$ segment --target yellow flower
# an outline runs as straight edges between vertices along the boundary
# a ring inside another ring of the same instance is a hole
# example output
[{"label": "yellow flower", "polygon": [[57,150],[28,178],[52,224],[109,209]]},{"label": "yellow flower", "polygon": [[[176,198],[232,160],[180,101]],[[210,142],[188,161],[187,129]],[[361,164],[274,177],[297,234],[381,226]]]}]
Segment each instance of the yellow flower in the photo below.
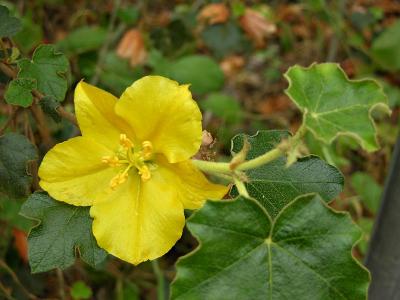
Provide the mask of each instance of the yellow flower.
[{"label": "yellow flower", "polygon": [[202,206],[206,199],[221,199],[227,191],[227,187],[211,183],[205,177],[191,162],[190,158],[198,151],[202,139],[201,113],[189,90],[187,85],[180,85],[176,82],[160,76],[147,76],[135,82],[125,90],[119,100],[111,94],[83,82],[79,83],[75,91],[75,110],[82,136],[76,137],[55,146],[45,156],[39,170],[40,186],[56,199],[76,206],[91,206],[90,213],[93,218],[93,233],[100,247],[117,257],[134,264],[159,257],[166,253],[181,236],[185,222],[184,209],[196,209]]}]

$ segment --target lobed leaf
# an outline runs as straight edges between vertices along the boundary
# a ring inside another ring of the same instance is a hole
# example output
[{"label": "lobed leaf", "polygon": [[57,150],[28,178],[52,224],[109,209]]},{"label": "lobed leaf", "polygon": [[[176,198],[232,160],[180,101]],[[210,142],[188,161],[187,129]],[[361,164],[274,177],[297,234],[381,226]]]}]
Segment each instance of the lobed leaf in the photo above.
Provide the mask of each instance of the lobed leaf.
[{"label": "lobed leaf", "polygon": [[314,64],[307,68],[296,66],[289,68],[285,75],[286,78],[289,82],[289,86],[286,90],[287,94],[303,113],[303,122],[316,138],[326,143],[330,143],[340,135],[347,135],[353,137],[366,151],[374,151],[378,149],[378,143],[376,137],[376,131],[371,113],[375,108],[379,106],[388,112],[390,111],[387,104],[387,98],[382,89],[374,80],[349,80],[344,72],[337,64],[331,63],[324,63],[322,64]]},{"label": "lobed leaf", "polygon": [[[268,212],[273,219],[288,203],[289,203],[299,196],[310,193],[318,193],[326,203],[338,195],[342,190],[344,181],[343,177],[339,170],[319,158],[315,156],[309,156],[300,159],[289,167],[286,167],[286,158],[282,157],[258,168],[247,171],[248,182],[245,184],[250,196],[254,197]],[[238,153],[242,148],[245,137],[250,144],[250,149],[246,158],[248,160],[259,156],[275,148],[284,139],[288,138],[291,135],[286,131],[273,130],[269,131],[260,131],[254,136],[239,134],[232,139],[232,153]],[[233,190],[233,196],[237,195],[236,190]]]},{"label": "lobed leaf", "polygon": [[27,195],[29,192],[32,179],[28,171],[28,162],[38,159],[36,149],[25,136],[14,133],[8,133],[0,137],[0,192],[3,192],[14,198],[19,198]]},{"label": "lobed leaf", "polygon": [[231,201],[208,202],[188,220],[188,229],[199,239],[200,245],[195,251],[178,261],[176,278],[172,285],[172,299],[205,299],[209,300],[240,299],[295,299],[299,300],[320,299],[350,299],[354,300],[366,299],[369,277],[368,271],[355,261],[351,253],[352,248],[361,235],[360,230],[352,222],[348,214],[336,212],[326,206],[319,196],[305,195],[288,204],[273,222],[266,211],[254,200],[241,198]]},{"label": "lobed leaf", "polygon": [[26,78],[35,79],[37,82],[37,87],[40,92],[46,95],[52,96],[60,102],[63,101],[68,87],[67,78],[67,74],[69,71],[69,63],[65,55],[56,51],[53,45],[40,45],[35,51],[31,60],[25,59],[21,59],[18,63],[20,70],[17,78]]},{"label": "lobed leaf", "polygon": [[4,97],[7,103],[23,107],[29,107],[33,101],[33,97],[31,93],[32,90],[37,88],[37,84],[35,79],[27,78],[18,78],[11,81],[5,93]]},{"label": "lobed leaf", "polygon": [[28,238],[29,248],[29,261],[32,273],[44,272],[56,268],[64,269],[73,264],[78,253],[82,260],[94,267],[98,266],[105,258],[107,254],[103,249],[99,248],[95,239],[92,233],[92,220],[89,214],[89,207],[85,207],[73,206],[53,199],[45,193],[36,192],[29,197],[22,207],[20,213],[24,216],[39,222],[36,226],[32,228]]}]

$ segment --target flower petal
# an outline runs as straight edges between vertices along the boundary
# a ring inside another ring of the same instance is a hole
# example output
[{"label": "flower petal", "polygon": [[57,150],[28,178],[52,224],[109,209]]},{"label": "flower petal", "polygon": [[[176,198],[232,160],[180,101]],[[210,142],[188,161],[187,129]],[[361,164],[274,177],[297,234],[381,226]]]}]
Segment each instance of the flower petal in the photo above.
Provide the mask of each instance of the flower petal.
[{"label": "flower petal", "polygon": [[109,149],[104,146],[84,137],[75,137],[65,142],[58,144],[49,151],[45,156],[39,168],[40,186],[54,198],[60,201],[63,201],[73,205],[84,206],[92,205],[94,199],[99,192],[108,187],[111,179],[120,171],[119,168],[112,168],[101,162],[102,156],[108,155],[112,155]]},{"label": "flower petal", "polygon": [[115,149],[119,142],[119,137],[121,133],[124,133],[133,139],[134,137],[131,128],[127,125],[125,121],[115,114],[114,107],[117,101],[117,98],[111,94],[101,89],[81,81],[77,86],[75,90],[75,96],[74,100],[75,104],[75,111],[80,129],[83,136],[87,136],[112,149]]},{"label": "flower petal", "polygon": [[200,147],[202,136],[201,120],[202,116],[197,104],[192,98],[188,85],[180,85],[176,82],[160,76],[146,76],[135,82],[128,88],[124,92],[115,107],[116,113],[126,120],[130,124],[139,140],[143,141],[148,140],[152,142],[154,147],[155,152],[162,153],[166,156],[169,162],[173,163],[185,160],[194,155]]},{"label": "flower petal", "polygon": [[212,183],[204,176],[204,174],[195,167],[190,160],[185,161],[180,163],[172,164],[159,160],[160,167],[157,169],[165,179],[178,189],[179,193],[179,198],[185,209],[197,209],[203,206],[203,205],[206,200],[218,200],[223,198],[231,187]]},{"label": "flower petal", "polygon": [[154,259],[167,253],[181,236],[185,222],[183,206],[177,198],[176,191],[170,187],[170,183],[156,174],[148,182],[142,182],[138,175],[130,174],[128,180],[113,191],[110,190],[97,199],[91,208],[90,213],[93,218],[93,232],[98,244],[108,252],[121,259],[136,265],[144,261]]}]

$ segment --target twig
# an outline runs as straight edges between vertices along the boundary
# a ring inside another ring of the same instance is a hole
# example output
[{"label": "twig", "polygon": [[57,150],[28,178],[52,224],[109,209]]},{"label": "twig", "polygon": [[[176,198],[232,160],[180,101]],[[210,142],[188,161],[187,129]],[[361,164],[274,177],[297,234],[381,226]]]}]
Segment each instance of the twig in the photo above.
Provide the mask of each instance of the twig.
[{"label": "twig", "polygon": [[59,295],[61,300],[65,300],[65,293],[64,278],[63,273],[61,269],[57,268],[56,271],[59,287]]},{"label": "twig", "polygon": [[[75,125],[78,126],[78,123],[75,115],[68,112],[67,112],[61,105],[56,108],[56,112],[63,118],[69,121]],[[43,94],[36,90],[32,90],[32,93],[39,102],[44,96]]]},{"label": "twig", "polygon": [[53,144],[53,143],[50,132],[45,121],[45,117],[43,112],[37,104],[33,104],[30,108],[32,114],[36,121],[37,127],[43,143],[46,147],[46,148],[50,148]]},{"label": "twig", "polygon": [[14,78],[18,77],[17,76],[17,72],[12,68],[5,64],[0,62],[0,70],[9,77]]},{"label": "twig", "polygon": [[4,132],[12,122],[17,115],[17,113],[19,110],[19,108],[16,108],[16,109],[12,111],[8,119],[4,125],[0,128],[0,134],[1,136]]},{"label": "twig", "polygon": [[98,83],[104,62],[107,52],[112,40],[113,40],[113,32],[114,30],[117,13],[118,10],[121,4],[121,0],[114,0],[113,10],[112,11],[107,31],[107,35],[105,41],[100,50],[99,53],[98,59],[96,64],[95,73],[90,81],[91,84],[95,85]]},{"label": "twig", "polygon": [[32,294],[28,291],[26,289],[22,284],[15,273],[13,271],[1,258],[0,261],[0,267],[1,267],[11,276],[13,280],[20,288],[23,293],[30,299],[39,299],[34,295]]},{"label": "twig", "polygon": [[0,289],[3,293],[7,300],[15,300],[10,294],[10,293],[4,285],[0,282]]}]

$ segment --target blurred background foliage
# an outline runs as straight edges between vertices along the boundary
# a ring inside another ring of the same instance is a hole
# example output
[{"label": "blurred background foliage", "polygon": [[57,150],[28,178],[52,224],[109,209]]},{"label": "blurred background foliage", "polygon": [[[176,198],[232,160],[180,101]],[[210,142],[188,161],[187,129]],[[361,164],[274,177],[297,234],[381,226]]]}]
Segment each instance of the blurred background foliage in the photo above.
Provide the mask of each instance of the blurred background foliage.
[{"label": "blurred background foliage", "polygon": [[[194,97],[203,111],[203,126],[214,138],[208,138],[200,153],[203,158],[223,160],[230,152],[230,139],[238,132],[253,134],[259,129],[289,129],[294,133],[301,123],[301,115],[283,92],[287,84],[282,74],[293,64],[307,66],[314,62],[338,62],[351,78],[373,78],[380,82],[386,91],[392,111],[391,117],[376,114],[381,150],[371,154],[361,150],[350,138],[340,138],[331,147],[322,144],[309,135],[305,138],[309,153],[316,154],[341,169],[346,178],[345,190],[332,205],[337,209],[349,211],[364,232],[364,237],[353,253],[362,261],[367,249],[369,236],[379,207],[379,203],[392,152],[398,133],[400,97],[400,2],[389,0],[351,0],[257,1],[130,1],[38,0],[34,1],[12,0],[0,2],[22,21],[22,30],[9,42],[15,44],[24,56],[29,56],[40,43],[52,43],[69,58],[71,68],[70,87],[63,103],[67,110],[73,111],[73,88],[81,79],[104,88],[117,96],[136,79],[148,74],[164,75],[183,83],[190,83]],[[0,193],[0,298],[10,295],[16,299],[139,299],[157,299],[157,275],[150,262],[135,267],[111,257],[96,271],[79,261],[67,270],[31,275],[27,261],[26,233],[31,223],[17,214],[24,199],[9,199]],[[195,248],[197,243],[186,231],[182,238],[172,250],[160,260],[160,267],[166,282],[171,282],[175,275],[174,264],[177,258]],[[49,142],[40,144],[42,155],[53,144],[79,134],[74,127],[65,121],[57,123],[49,119]],[[38,138],[35,130],[27,133],[24,124],[28,114],[16,117],[8,130],[25,132],[33,141]],[[6,121],[10,106],[0,101],[0,129]],[[8,79],[0,74],[0,93],[2,96]],[[160,287],[168,291],[168,284]],[[9,53],[17,58],[20,53]]]}]

